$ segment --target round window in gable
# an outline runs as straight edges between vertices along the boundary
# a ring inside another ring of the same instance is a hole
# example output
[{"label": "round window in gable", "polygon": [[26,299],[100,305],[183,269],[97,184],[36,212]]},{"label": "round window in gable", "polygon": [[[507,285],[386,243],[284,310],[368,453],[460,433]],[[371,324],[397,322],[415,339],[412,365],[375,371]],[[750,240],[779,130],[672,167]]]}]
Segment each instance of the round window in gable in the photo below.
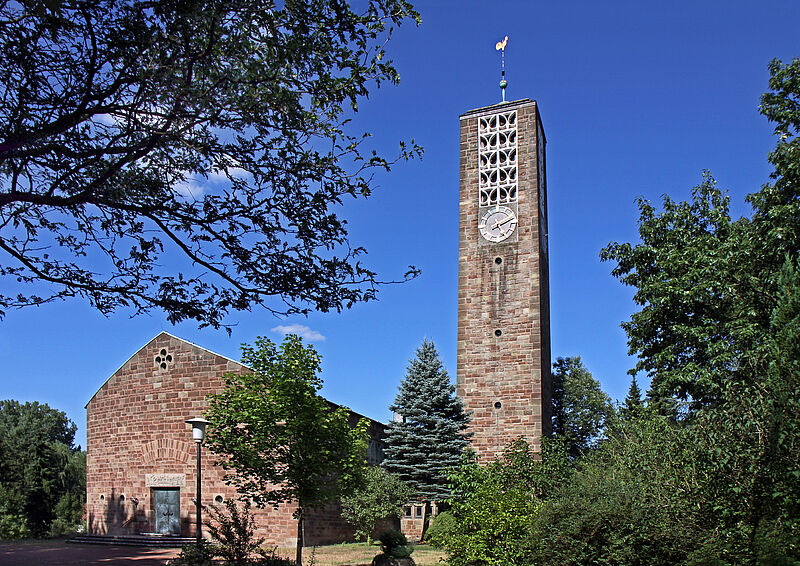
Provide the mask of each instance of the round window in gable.
[{"label": "round window in gable", "polygon": [[167,348],[161,348],[157,355],[154,358],[155,365],[157,369],[162,370],[166,370],[170,368],[174,361],[174,357],[172,353],[171,354]]}]

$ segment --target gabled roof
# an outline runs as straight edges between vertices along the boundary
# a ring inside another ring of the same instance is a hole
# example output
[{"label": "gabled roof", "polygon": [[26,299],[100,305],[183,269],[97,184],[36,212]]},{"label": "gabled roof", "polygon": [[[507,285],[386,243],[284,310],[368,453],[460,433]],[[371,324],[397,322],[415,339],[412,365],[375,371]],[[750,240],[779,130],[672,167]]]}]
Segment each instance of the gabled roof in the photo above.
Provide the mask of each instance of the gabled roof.
[{"label": "gabled roof", "polygon": [[154,341],[164,336],[178,340],[192,347],[199,349],[237,364],[248,369],[251,369],[240,362],[218,353],[179,337],[165,331],[161,331],[138,349],[115,370],[100,386],[84,406],[86,409],[100,390],[123,368],[145,348]]},{"label": "gabled roof", "polygon": [[[250,367],[238,361],[203,347],[164,331],[162,331],[152,338],[137,350],[109,376],[92,396],[84,406],[85,410],[99,392],[110,380],[116,376],[118,372],[152,342],[163,336],[166,336],[180,341],[190,346],[209,353],[214,356],[217,356],[234,363],[248,370],[253,370]],[[360,414],[347,407],[351,414],[360,417],[366,418],[374,423],[383,424],[370,417]],[[325,399],[334,409],[343,406],[326,399]]]}]

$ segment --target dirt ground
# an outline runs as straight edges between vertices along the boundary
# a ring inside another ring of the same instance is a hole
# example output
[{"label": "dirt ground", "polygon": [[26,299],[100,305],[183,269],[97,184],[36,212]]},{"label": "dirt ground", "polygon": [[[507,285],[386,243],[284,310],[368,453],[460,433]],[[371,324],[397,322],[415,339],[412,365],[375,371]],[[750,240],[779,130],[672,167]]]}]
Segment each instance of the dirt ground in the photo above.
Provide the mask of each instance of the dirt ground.
[{"label": "dirt ground", "polygon": [[70,566],[164,566],[168,560],[178,555],[180,549],[156,549],[135,547],[76,544],[68,544],[61,540],[37,541],[16,543],[0,542],[0,564],[4,566],[30,566],[47,565]]},{"label": "dirt ground", "polygon": [[[316,566],[369,566],[374,556],[380,552],[379,545],[368,546],[364,543],[353,543],[351,544],[337,544],[313,548],[309,547],[303,549],[303,563],[308,564],[312,563]],[[446,566],[445,560],[446,556],[443,551],[421,545],[415,547],[412,557],[418,566]],[[279,548],[277,554],[281,556],[294,557],[294,549],[286,548]]]}]

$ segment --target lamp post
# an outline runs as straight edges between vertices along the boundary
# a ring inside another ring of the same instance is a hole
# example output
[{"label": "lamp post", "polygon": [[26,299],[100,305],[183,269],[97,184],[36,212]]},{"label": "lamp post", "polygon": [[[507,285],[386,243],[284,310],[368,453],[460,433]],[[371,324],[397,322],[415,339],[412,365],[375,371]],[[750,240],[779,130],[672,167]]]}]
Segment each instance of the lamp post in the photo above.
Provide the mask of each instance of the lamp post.
[{"label": "lamp post", "polygon": [[188,424],[192,425],[192,435],[197,447],[197,452],[196,491],[196,537],[198,548],[201,544],[202,536],[201,507],[201,445],[204,439],[206,426],[211,423],[201,417],[197,417],[184,421]]}]

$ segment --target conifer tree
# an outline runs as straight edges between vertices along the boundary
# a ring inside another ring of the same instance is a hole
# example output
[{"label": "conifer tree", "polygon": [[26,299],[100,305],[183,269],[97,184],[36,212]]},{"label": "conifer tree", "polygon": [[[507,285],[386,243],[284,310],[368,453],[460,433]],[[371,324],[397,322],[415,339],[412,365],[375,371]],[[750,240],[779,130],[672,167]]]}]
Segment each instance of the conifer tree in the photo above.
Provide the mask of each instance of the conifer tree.
[{"label": "conifer tree", "polygon": [[433,342],[424,340],[411,361],[394,403],[390,408],[400,418],[389,424],[387,432],[384,466],[389,472],[396,474],[404,481],[413,487],[420,499],[436,501],[445,499],[449,494],[446,484],[445,472],[459,464],[462,452],[468,446],[471,433],[465,432],[470,416],[464,410],[462,401],[455,393],[455,388],[443,366]]},{"label": "conifer tree", "polygon": [[620,414],[625,419],[629,419],[634,418],[641,413],[644,403],[642,397],[641,391],[637,383],[635,375],[633,378],[623,405],[620,409]]}]

